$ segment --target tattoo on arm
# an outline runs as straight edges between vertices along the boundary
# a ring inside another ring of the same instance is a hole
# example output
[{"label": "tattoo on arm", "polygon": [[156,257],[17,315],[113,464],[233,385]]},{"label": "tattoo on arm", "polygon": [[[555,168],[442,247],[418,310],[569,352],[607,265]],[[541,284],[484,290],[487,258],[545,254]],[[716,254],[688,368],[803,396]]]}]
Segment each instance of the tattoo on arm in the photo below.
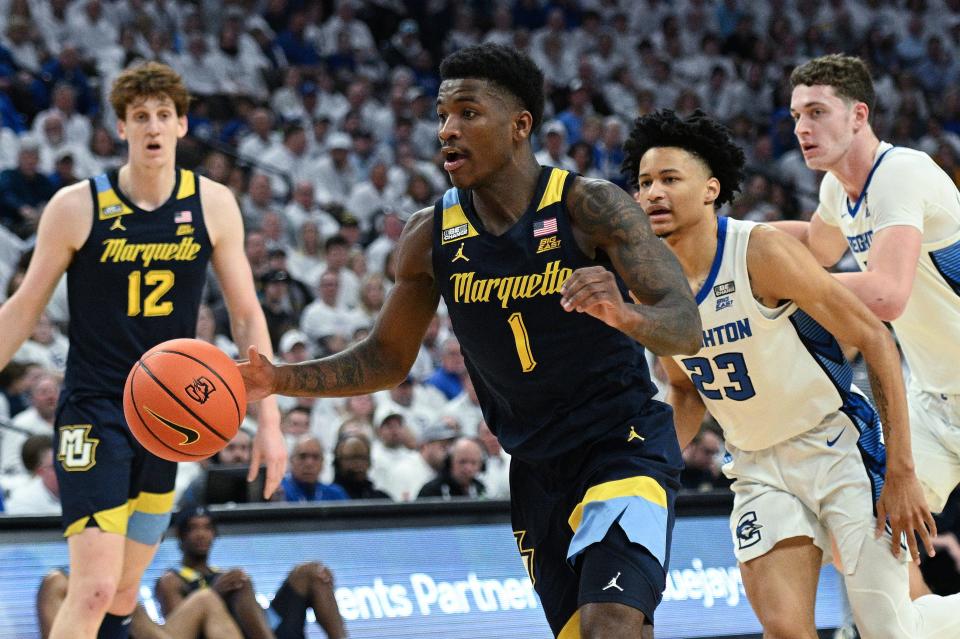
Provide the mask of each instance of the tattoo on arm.
[{"label": "tattoo on arm", "polygon": [[699,314],[688,284],[675,257],[654,234],[644,212],[623,190],[603,180],[581,179],[580,188],[574,190],[571,208],[577,228],[585,234],[594,247],[604,250],[610,257],[617,272],[641,303],[631,307],[638,317],[629,334],[658,354],[667,355],[690,351],[694,344],[699,347],[701,326]]},{"label": "tattoo on arm", "polygon": [[889,402],[880,379],[869,366],[867,368],[869,381],[873,395],[874,403],[878,411],[881,420],[883,437],[886,442],[890,442],[890,435],[888,415],[889,415]]},{"label": "tattoo on arm", "polygon": [[391,380],[390,371],[375,357],[366,342],[362,342],[342,352],[327,358],[279,368],[278,393],[293,396],[337,396],[361,394],[379,390]]}]

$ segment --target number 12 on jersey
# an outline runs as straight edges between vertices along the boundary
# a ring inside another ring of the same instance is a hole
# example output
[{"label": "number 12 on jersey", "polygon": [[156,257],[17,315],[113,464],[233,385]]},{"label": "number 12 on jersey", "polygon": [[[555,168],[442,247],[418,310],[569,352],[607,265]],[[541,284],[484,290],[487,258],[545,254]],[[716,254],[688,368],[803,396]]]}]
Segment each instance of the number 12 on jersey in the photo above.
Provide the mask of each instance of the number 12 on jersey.
[{"label": "number 12 on jersey", "polygon": [[[700,393],[708,399],[719,400],[725,397],[735,401],[744,401],[756,395],[752,381],[749,376],[742,353],[732,352],[718,354],[711,360],[704,357],[696,357],[686,358],[681,361],[691,374],[691,381]],[[730,385],[725,385],[718,388],[711,387],[716,381],[716,370],[725,372]]]},{"label": "number 12 on jersey", "polygon": [[[140,271],[131,271],[128,276],[128,303],[127,314],[131,317],[142,315],[146,317],[163,316],[170,315],[173,310],[173,302],[159,300],[173,287],[175,277],[173,272],[169,270],[149,270],[144,273]],[[143,296],[143,287],[153,287]]]}]

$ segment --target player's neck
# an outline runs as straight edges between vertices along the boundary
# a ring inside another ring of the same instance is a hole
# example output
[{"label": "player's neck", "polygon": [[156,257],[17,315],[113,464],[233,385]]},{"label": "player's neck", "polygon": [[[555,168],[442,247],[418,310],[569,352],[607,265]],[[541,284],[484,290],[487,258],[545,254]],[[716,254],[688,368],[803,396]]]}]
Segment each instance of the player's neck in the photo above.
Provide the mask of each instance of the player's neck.
[{"label": "player's neck", "polygon": [[522,216],[528,207],[536,189],[541,168],[531,153],[514,163],[511,164],[498,172],[487,184],[473,189],[473,203],[474,209],[487,230],[497,235],[504,232]]},{"label": "player's neck", "polygon": [[192,556],[188,554],[184,554],[182,558],[182,565],[195,570],[199,572],[203,572],[209,569],[207,562],[207,556]]},{"label": "player's neck", "polygon": [[702,282],[710,272],[717,249],[718,241],[718,223],[717,216],[711,212],[709,217],[705,215],[694,225],[675,231],[664,239],[679,261],[686,277],[693,287],[694,283]]},{"label": "player's neck", "polygon": [[869,131],[855,138],[846,154],[842,158],[830,171],[840,182],[849,198],[855,201],[860,195],[874,164],[880,141],[873,132]]},{"label": "player's neck", "polygon": [[119,171],[117,180],[121,191],[135,205],[145,210],[152,210],[161,206],[170,198],[176,179],[176,171],[173,165],[154,168],[150,167],[139,166],[133,163],[126,163]]}]

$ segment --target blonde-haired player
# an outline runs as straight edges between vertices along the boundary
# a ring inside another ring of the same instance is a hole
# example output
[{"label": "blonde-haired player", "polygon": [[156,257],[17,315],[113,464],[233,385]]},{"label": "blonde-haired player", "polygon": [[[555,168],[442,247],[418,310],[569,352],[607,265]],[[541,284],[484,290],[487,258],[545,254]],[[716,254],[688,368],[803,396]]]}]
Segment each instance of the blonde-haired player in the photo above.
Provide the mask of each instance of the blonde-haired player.
[{"label": "blonde-haired player", "polygon": [[[148,63],[122,71],[112,86],[111,102],[118,120],[118,134],[128,142],[129,158],[123,168],[59,190],[41,215],[33,258],[19,290],[0,308],[0,369],[29,335],[61,275],[67,272],[70,315],[70,349],[55,430],[56,464],[70,557],[69,589],[49,635],[54,639],[126,638],[143,571],[147,568],[170,521],[176,465],[147,453],[131,435],[122,416],[121,395],[126,374],[140,355],[154,344],[176,337],[193,337],[208,263],[212,263],[224,291],[236,343],[270,351],[270,340],[243,249],[243,229],[238,206],[228,188],[176,166],[177,140],[186,134],[189,97],[180,77],[164,64]],[[250,473],[255,474],[261,460],[267,464],[266,495],[273,493],[284,471],[285,454],[276,405],[273,400],[263,403]]]}]

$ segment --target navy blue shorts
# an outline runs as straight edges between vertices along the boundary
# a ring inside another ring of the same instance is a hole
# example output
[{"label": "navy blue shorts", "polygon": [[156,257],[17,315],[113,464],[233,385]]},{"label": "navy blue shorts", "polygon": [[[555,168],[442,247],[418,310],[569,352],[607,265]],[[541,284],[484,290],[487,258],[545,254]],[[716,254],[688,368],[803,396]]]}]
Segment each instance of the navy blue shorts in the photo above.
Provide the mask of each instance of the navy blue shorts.
[{"label": "navy blue shorts", "polygon": [[55,424],[54,447],[56,454],[56,469],[62,506],[62,525],[65,537],[81,532],[86,528],[94,526],[104,531],[120,534],[149,546],[159,542],[169,525],[177,466],[175,462],[166,461],[145,450],[134,437],[126,425],[120,399],[107,397],[85,397],[63,393],[60,398]]},{"label": "navy blue shorts", "polygon": [[608,431],[607,435],[581,450],[569,452],[547,462],[528,463],[513,457],[510,472],[513,528],[518,547],[554,635],[579,636],[579,608],[588,603],[621,603],[640,610],[651,625],[664,589],[682,459],[674,427],[672,409],[659,402],[650,402],[634,420]]}]

